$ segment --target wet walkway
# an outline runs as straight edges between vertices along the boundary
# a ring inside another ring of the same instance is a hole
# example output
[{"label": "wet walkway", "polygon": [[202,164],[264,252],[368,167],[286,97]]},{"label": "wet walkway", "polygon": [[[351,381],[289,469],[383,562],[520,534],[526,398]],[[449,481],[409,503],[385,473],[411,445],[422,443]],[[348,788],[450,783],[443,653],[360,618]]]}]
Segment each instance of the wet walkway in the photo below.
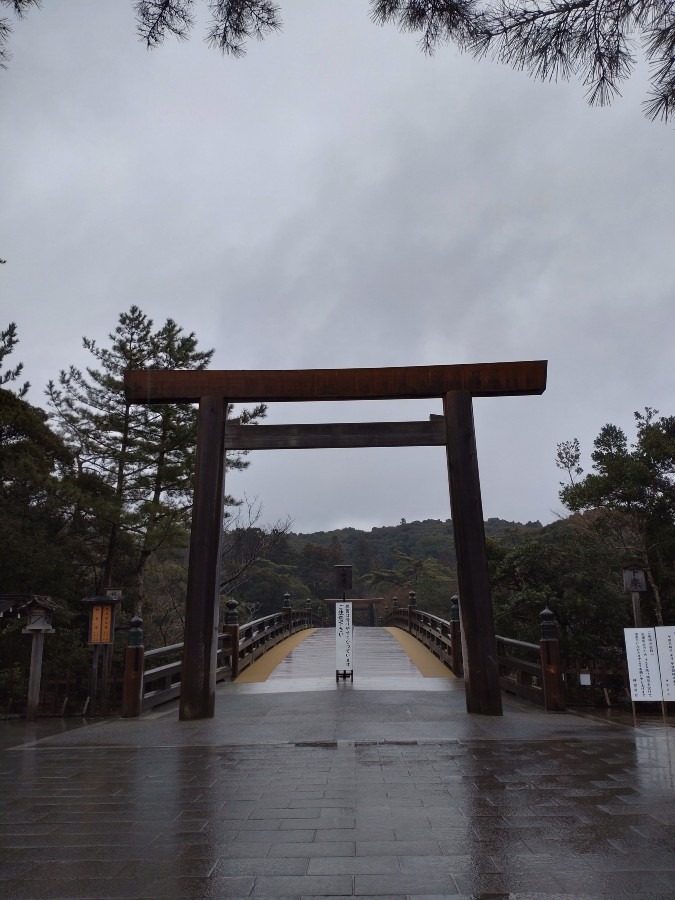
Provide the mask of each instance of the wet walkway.
[{"label": "wet walkway", "polygon": [[334,675],[274,677],[264,684],[224,685],[218,689],[216,718],[205,722],[179,722],[175,705],[135,720],[102,722],[45,737],[16,723],[0,723],[4,749],[0,754],[0,898],[174,898],[285,897],[476,898],[495,900],[645,900],[675,897],[675,729],[658,726],[631,728],[565,714],[547,714],[506,696],[504,718],[467,716],[461,682],[409,675],[406,687],[381,686],[391,675],[357,675],[354,684],[334,681]]}]

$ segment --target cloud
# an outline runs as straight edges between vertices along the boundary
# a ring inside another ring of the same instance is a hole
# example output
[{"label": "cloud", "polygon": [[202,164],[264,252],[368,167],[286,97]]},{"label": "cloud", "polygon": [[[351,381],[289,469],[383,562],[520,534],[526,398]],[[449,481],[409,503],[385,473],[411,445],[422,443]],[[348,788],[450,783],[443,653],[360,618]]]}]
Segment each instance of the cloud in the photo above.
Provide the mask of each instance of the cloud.
[{"label": "cloud", "polygon": [[[650,404],[669,414],[674,276],[671,241],[675,188],[671,177],[672,129],[642,119],[643,69],[611,109],[588,109],[579,86],[538,84],[507,68],[461,56],[450,46],[424,58],[410,36],[372,26],[358,2],[286,4],[284,33],[252,47],[244,60],[221,59],[195,38],[147,53],[135,38],[131,4],[97,5],[73,1],[67,8],[36,10],[15,29],[11,68],[1,75],[3,90],[1,249],[0,294],[4,318],[19,322],[20,349],[37,403],[45,382],[71,363],[87,365],[80,336],[105,340],[120,312],[135,303],[159,322],[170,315],[216,350],[215,365],[222,368],[293,368],[427,364],[549,358],[549,387],[542,397],[475,401],[486,515],[550,521],[558,507],[555,444],[576,435],[586,447],[606,420],[629,426],[634,409]],[[449,515],[443,453],[425,450],[256,454],[248,472],[233,477],[234,492],[258,494],[271,519],[291,513],[300,529],[358,522],[383,523]],[[269,415],[279,421],[425,417],[439,406],[430,404],[275,407]]]}]

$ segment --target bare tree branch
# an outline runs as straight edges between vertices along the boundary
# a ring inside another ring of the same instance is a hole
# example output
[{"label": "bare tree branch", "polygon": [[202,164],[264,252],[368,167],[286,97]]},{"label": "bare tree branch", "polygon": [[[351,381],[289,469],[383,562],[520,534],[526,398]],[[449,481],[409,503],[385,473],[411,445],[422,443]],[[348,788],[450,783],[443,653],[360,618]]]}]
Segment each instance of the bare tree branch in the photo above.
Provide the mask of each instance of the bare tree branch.
[{"label": "bare tree branch", "polygon": [[245,498],[237,514],[229,519],[221,555],[222,564],[220,589],[222,593],[228,593],[235,589],[260,559],[266,558],[267,554],[289,533],[292,526],[292,519],[279,520],[272,526],[258,526],[262,513],[262,507],[255,498],[251,500]]}]

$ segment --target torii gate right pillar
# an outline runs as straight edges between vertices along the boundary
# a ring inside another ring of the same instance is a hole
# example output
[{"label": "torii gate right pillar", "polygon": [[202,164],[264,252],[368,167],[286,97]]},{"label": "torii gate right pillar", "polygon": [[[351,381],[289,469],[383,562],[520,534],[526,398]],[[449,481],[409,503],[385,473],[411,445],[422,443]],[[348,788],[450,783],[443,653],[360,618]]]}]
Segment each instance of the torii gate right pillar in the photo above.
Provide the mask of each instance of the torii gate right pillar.
[{"label": "torii gate right pillar", "polygon": [[493,615],[488,574],[486,546],[471,393],[463,390],[448,392],[443,399],[447,431],[447,458],[452,518],[457,561],[467,712],[488,715],[503,715]]}]

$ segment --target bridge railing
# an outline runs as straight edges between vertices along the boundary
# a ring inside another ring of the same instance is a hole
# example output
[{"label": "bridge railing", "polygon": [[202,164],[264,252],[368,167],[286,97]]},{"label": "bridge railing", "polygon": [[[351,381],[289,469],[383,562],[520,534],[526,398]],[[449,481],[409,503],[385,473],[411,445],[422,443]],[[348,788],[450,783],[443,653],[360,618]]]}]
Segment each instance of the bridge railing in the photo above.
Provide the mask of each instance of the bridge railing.
[{"label": "bridge railing", "polygon": [[[125,680],[122,715],[126,717],[132,717],[174,699],[180,695],[183,648],[185,644],[179,643],[146,651],[142,647],[142,632],[138,624],[134,634],[131,630],[125,665]],[[299,610],[284,609],[280,612],[241,625],[233,623],[222,626],[223,630],[218,636],[216,681],[233,680],[243,671],[278,643],[296,632],[321,625],[321,621],[309,609]]]},{"label": "bridge railing", "polygon": [[407,631],[415,637],[458,677],[463,675],[462,653],[460,629],[459,621],[448,621],[426,612],[418,610],[416,606],[395,608],[385,616],[385,624],[401,628]]},{"label": "bridge railing", "polygon": [[[500,683],[503,690],[540,705],[551,711],[564,710],[566,706],[564,676],[553,613],[545,609],[541,615],[541,639],[539,645],[496,635]],[[139,716],[141,711],[151,709],[178,697],[180,693],[183,643],[176,644],[143,652],[141,620],[137,618],[129,633],[129,644],[126,652],[122,716]],[[218,638],[216,681],[232,680],[278,643],[296,632],[324,624],[309,609],[299,610],[285,608],[280,612],[258,619],[241,626],[237,623],[225,624]],[[418,609],[416,605],[395,607],[385,615],[383,624],[401,628],[415,637],[458,677],[463,675],[461,635],[458,610],[454,607],[449,621]]]},{"label": "bridge railing", "polygon": [[[563,711],[566,707],[564,674],[553,614],[547,609],[541,613],[541,639],[539,644],[516,640],[497,635],[496,640],[500,683],[502,690],[544,707],[550,711]],[[455,610],[450,621],[419,610],[413,605],[406,607],[396,607],[385,615],[383,624],[401,628],[417,638],[426,647],[458,677],[463,674],[460,622]]]}]

